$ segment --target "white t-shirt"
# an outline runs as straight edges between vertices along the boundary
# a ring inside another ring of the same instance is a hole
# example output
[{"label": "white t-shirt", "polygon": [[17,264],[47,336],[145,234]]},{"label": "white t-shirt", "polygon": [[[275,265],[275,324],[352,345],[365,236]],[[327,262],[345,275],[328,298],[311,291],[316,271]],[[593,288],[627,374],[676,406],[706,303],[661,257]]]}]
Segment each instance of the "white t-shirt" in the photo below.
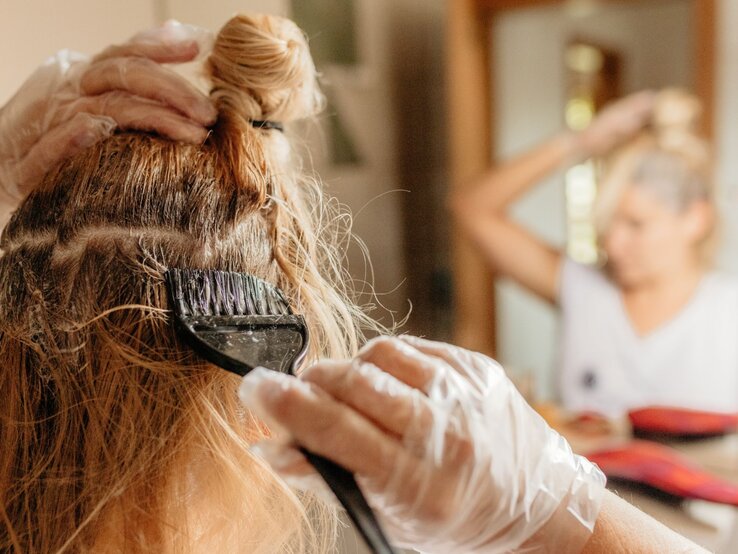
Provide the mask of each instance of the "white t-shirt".
[{"label": "white t-shirt", "polygon": [[619,290],[599,271],[566,259],[562,265],[559,298],[562,311],[562,335],[559,386],[564,406],[572,410],[592,410],[611,416],[617,416],[632,408],[657,405],[727,412],[738,412],[738,279],[716,272],[706,274],[688,304],[671,320],[645,336],[639,336],[633,328],[624,307]]}]

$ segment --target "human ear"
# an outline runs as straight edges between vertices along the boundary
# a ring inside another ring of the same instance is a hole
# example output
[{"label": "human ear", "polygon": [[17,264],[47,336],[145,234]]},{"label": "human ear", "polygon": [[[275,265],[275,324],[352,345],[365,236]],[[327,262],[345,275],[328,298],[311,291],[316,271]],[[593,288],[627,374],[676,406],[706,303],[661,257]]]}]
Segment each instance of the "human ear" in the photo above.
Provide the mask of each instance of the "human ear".
[{"label": "human ear", "polygon": [[707,236],[714,225],[715,221],[715,209],[712,204],[704,200],[698,200],[691,203],[683,213],[682,219],[686,236],[690,241],[695,243],[701,241]]}]

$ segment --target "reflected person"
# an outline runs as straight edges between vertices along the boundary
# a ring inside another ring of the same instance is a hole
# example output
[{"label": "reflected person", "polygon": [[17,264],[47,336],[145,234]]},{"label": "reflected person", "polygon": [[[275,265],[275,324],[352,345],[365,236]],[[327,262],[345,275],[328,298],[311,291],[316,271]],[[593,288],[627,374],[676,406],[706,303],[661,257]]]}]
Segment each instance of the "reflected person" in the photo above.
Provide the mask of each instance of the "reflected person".
[{"label": "reflected person", "polygon": [[[719,411],[738,411],[738,350],[734,338],[738,333],[738,280],[713,270],[718,220],[713,179],[713,164],[708,144],[695,133],[701,109],[698,99],[682,91],[670,89],[658,93],[640,92],[609,106],[583,132],[565,132],[520,156],[495,166],[478,179],[477,185],[458,195],[452,203],[459,223],[499,275],[509,277],[529,291],[561,308],[562,324],[558,386],[566,409],[595,411],[614,416],[636,407],[655,405]],[[605,156],[605,168],[594,210],[598,244],[604,256],[600,268],[579,264],[514,220],[507,211],[514,201],[552,174],[594,156]]]}]

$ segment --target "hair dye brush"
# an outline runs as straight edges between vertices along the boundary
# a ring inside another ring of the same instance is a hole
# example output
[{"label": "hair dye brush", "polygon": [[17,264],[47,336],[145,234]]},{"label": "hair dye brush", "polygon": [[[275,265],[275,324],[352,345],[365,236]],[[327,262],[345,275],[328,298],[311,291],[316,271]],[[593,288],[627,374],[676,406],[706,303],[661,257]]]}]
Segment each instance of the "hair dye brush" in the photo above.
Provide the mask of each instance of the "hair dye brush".
[{"label": "hair dye brush", "polygon": [[[257,366],[291,374],[306,355],[309,337],[303,316],[293,314],[282,291],[262,279],[248,274],[211,270],[171,269],[165,274],[176,328],[179,336],[201,356],[217,366],[242,376]],[[377,554],[390,554],[394,553],[376,518],[361,492],[352,474],[333,462],[301,448],[302,452],[324,479],[343,506],[371,549]]]}]

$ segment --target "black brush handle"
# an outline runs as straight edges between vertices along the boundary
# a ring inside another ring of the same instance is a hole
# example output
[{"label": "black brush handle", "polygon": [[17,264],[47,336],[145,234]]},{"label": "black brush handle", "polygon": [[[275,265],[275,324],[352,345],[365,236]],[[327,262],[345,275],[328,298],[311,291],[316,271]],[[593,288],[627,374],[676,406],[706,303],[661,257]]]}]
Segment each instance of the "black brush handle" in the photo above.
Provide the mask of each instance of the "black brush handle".
[{"label": "black brush handle", "polygon": [[350,518],[374,554],[398,554],[396,550],[391,546],[373,512],[363,495],[352,473],[333,462],[321,456],[315,454],[301,447],[300,450],[323,478],[346,510]]}]

